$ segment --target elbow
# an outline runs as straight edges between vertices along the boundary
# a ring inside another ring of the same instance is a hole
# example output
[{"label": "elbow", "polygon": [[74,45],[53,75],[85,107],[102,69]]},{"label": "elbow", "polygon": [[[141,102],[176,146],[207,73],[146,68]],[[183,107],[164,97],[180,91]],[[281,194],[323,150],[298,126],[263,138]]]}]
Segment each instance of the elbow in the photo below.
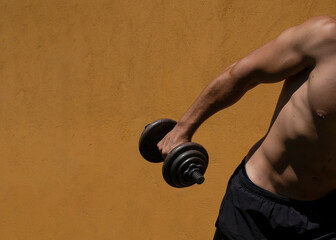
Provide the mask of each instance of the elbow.
[{"label": "elbow", "polygon": [[229,72],[230,76],[230,78],[234,80],[240,88],[245,89],[246,91],[251,89],[258,85],[259,83],[257,75],[258,69],[253,67],[253,65],[248,58],[244,58],[239,61],[235,63],[232,67]]}]

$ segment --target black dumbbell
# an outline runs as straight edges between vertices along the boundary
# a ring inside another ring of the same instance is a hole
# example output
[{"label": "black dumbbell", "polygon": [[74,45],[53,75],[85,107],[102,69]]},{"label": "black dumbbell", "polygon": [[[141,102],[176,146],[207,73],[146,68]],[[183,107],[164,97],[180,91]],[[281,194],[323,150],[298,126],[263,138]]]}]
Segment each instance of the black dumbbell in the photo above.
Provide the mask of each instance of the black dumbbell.
[{"label": "black dumbbell", "polygon": [[163,176],[166,182],[170,185],[177,188],[187,187],[196,183],[200,184],[204,182],[204,174],[208,165],[208,153],[200,144],[189,142],[179,145],[172,150],[164,160],[157,146],[158,142],[169,132],[173,129],[176,124],[176,121],[169,119],[160,119],[150,124],[147,125],[141,135],[139,143],[139,149],[142,156],[147,160],[155,163],[164,162],[162,170]]}]

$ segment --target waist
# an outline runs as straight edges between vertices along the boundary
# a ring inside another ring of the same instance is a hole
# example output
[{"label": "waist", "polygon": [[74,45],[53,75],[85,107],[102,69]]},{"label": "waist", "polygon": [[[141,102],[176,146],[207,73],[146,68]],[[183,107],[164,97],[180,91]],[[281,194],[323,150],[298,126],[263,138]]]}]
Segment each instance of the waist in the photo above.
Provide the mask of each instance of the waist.
[{"label": "waist", "polygon": [[251,192],[252,192],[264,198],[269,199],[273,201],[280,202],[287,205],[298,206],[310,206],[312,207],[316,205],[324,205],[328,203],[334,203],[336,200],[336,190],[330,192],[324,196],[321,197],[317,199],[311,200],[303,200],[293,199],[293,198],[266,190],[255,184],[252,181],[247,174],[246,169],[245,158],[243,161],[237,169],[236,172],[236,181],[238,181],[247,189]]},{"label": "waist", "polygon": [[325,169],[325,173],[321,170],[325,167],[316,163],[314,167],[310,166],[309,162],[305,162],[305,159],[297,159],[293,160],[289,158],[269,158],[263,153],[262,149],[258,149],[251,157],[246,159],[246,174],[252,182],[261,188],[273,193],[285,196],[290,198],[304,201],[308,201],[318,199],[326,195],[330,192],[336,189],[336,179],[335,181],[336,172],[334,173],[330,172],[330,169]]}]

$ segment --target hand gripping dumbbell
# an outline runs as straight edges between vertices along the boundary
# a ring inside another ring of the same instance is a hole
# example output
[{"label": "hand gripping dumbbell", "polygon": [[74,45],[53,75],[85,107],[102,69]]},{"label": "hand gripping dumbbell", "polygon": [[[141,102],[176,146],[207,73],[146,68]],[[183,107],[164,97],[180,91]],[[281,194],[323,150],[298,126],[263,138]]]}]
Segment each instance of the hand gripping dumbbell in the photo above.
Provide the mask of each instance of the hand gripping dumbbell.
[{"label": "hand gripping dumbbell", "polygon": [[165,135],[173,129],[176,124],[176,121],[169,119],[160,119],[150,124],[147,125],[141,135],[139,143],[139,149],[142,156],[147,160],[154,163],[163,162],[162,174],[166,182],[170,185],[177,188],[181,188],[190,186],[196,183],[200,184],[204,182],[204,174],[208,165],[208,153],[200,144],[189,142],[179,145],[172,150],[167,156],[166,159],[163,158],[157,146],[157,145]]}]

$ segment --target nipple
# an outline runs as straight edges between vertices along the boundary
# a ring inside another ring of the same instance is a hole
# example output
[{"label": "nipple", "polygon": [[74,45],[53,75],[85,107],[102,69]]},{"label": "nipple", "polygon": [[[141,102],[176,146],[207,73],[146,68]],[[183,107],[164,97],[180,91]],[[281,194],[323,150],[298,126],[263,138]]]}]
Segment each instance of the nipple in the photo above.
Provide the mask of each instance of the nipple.
[{"label": "nipple", "polygon": [[325,119],[326,115],[325,114],[323,111],[317,111],[317,114],[319,118],[324,119]]}]

